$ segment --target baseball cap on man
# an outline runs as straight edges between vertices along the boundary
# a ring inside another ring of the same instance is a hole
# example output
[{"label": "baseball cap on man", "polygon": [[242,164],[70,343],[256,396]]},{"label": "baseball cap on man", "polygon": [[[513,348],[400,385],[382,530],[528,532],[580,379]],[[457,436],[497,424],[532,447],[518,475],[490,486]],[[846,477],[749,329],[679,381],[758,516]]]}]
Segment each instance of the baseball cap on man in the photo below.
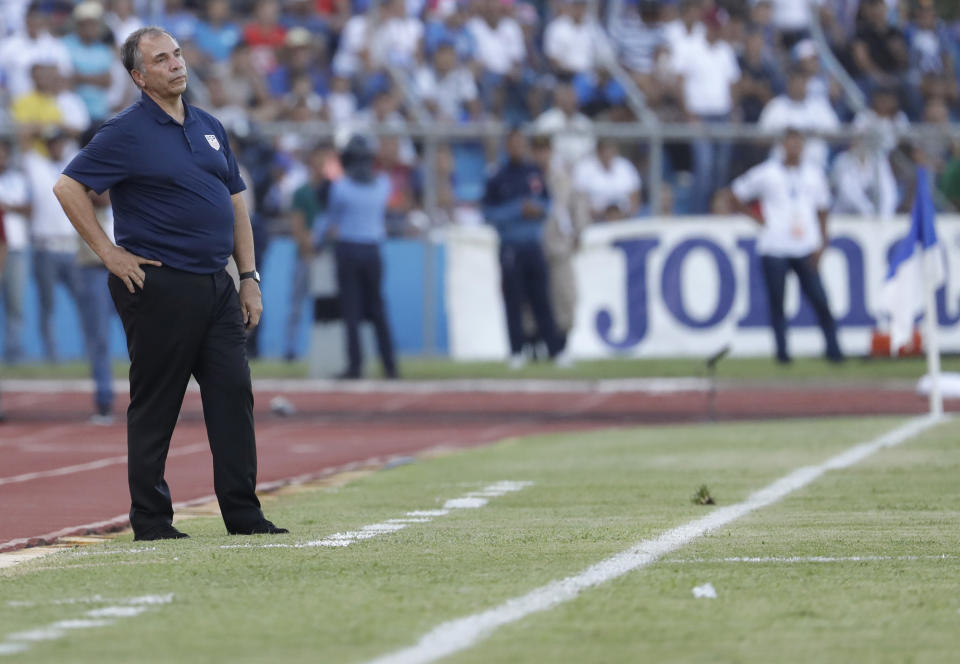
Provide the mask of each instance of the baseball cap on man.
[{"label": "baseball cap on man", "polygon": [[103,16],[104,12],[103,7],[100,3],[93,0],[88,0],[77,5],[73,11],[73,19],[78,22],[86,20],[100,20]]}]

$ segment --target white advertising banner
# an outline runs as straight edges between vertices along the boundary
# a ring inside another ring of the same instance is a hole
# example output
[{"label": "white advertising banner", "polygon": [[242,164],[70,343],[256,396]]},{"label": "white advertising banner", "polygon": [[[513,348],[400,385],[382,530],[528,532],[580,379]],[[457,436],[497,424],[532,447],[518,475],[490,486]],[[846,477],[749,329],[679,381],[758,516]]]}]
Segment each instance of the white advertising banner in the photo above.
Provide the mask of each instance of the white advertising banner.
[{"label": "white advertising banner", "polygon": [[[773,355],[773,341],[768,322],[767,299],[755,249],[757,227],[742,216],[632,221],[589,227],[574,262],[579,293],[575,326],[569,338],[569,350],[575,358],[682,356],[707,356],[728,345],[735,356]],[[831,243],[822,260],[821,272],[832,310],[838,322],[841,347],[849,356],[868,352],[873,330],[882,326],[879,295],[887,270],[889,250],[908,230],[907,218],[883,221],[833,217],[830,222]],[[446,297],[451,355],[457,359],[501,359],[509,355],[501,294],[496,234],[488,227],[452,228],[446,235]],[[941,244],[947,255],[947,285],[937,294],[943,352],[960,352],[960,276],[960,217],[940,216],[936,222]],[[787,288],[788,346],[794,356],[815,356],[824,353],[824,340],[811,308],[800,296],[796,278],[790,275]]]}]

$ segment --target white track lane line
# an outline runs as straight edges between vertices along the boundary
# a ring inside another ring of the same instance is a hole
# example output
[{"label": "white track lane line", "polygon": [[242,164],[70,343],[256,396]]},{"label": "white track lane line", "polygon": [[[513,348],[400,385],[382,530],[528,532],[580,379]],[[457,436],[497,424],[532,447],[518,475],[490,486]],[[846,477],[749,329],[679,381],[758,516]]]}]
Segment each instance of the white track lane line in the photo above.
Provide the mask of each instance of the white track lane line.
[{"label": "white track lane line", "polygon": [[924,417],[915,419],[873,440],[859,444],[815,466],[801,467],[752,494],[744,502],[718,508],[701,518],[672,529],[653,539],[641,541],[624,551],[600,562],[573,576],[552,582],[525,595],[510,599],[496,607],[441,624],[425,635],[414,645],[372,660],[370,664],[416,664],[432,662],[470,648],[499,628],[574,599],[584,590],[606,583],[637,569],[650,565],[665,555],[752,512],[775,503],[818,479],[828,471],[849,468],[880,450],[898,445],[941,422],[947,418]]},{"label": "white track lane line", "polygon": [[[104,458],[93,461],[47,470],[21,474],[0,479],[0,486],[68,475],[127,463],[127,455],[123,455]],[[168,458],[193,454],[209,449],[208,444],[195,444],[171,450],[168,454]]]}]

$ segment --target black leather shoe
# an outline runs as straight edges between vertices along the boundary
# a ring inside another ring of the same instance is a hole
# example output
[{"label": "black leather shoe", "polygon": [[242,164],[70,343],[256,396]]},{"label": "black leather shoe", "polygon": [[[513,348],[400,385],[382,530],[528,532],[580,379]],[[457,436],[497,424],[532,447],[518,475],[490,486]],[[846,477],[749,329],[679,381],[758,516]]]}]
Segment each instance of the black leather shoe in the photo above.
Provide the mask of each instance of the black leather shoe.
[{"label": "black leather shoe", "polygon": [[245,535],[268,534],[288,534],[290,530],[278,527],[268,520],[265,520],[251,527],[242,529],[233,530],[229,531],[231,535]]},{"label": "black leather shoe", "polygon": [[142,534],[135,535],[134,541],[150,541],[188,538],[190,536],[178,530],[171,525],[164,525],[149,530]]}]

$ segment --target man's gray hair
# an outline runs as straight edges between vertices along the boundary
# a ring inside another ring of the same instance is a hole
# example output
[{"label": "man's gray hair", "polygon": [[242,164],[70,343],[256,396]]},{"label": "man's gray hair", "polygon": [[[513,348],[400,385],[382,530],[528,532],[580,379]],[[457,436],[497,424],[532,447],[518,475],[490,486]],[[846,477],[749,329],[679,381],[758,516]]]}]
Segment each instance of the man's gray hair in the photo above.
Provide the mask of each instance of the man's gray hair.
[{"label": "man's gray hair", "polygon": [[124,67],[129,73],[135,70],[143,73],[143,57],[139,47],[142,37],[154,37],[165,35],[176,41],[176,38],[168,31],[158,26],[146,26],[135,31],[129,35],[121,47],[121,60]]}]

